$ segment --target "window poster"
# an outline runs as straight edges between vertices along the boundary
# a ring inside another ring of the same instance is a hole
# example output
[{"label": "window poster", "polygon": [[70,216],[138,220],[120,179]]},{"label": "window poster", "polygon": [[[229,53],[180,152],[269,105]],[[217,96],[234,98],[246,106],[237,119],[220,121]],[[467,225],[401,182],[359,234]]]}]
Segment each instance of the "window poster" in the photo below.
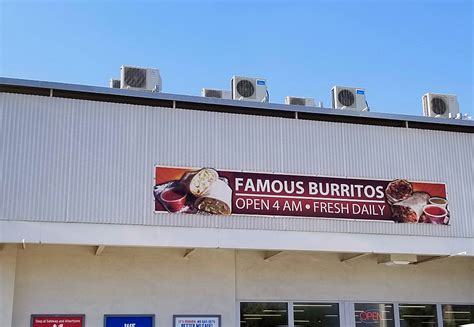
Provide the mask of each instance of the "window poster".
[{"label": "window poster", "polygon": [[221,315],[175,315],[173,318],[173,326],[176,327],[220,327],[221,321]]},{"label": "window poster", "polygon": [[85,315],[83,314],[40,314],[36,314],[31,316],[31,327],[85,327]]}]

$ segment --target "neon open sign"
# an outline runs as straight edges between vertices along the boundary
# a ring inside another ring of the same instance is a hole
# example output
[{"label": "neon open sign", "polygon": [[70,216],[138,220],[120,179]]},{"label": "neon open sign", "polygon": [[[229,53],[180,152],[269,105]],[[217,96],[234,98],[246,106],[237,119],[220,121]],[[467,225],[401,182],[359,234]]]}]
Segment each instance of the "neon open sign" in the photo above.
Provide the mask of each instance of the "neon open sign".
[{"label": "neon open sign", "polygon": [[368,310],[362,311],[359,315],[360,321],[364,323],[377,323],[383,320],[382,315],[382,313],[378,310],[370,309],[372,310]]}]

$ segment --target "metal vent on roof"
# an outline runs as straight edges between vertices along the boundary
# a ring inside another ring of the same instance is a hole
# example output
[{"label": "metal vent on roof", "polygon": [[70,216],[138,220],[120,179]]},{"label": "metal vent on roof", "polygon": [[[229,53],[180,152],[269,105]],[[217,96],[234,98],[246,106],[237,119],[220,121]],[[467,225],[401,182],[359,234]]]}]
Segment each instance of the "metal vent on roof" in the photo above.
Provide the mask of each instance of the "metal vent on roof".
[{"label": "metal vent on roof", "polygon": [[250,97],[255,93],[255,89],[254,86],[251,81],[247,80],[240,80],[237,84],[236,88],[237,88],[238,93],[243,97]]},{"label": "metal vent on roof", "polygon": [[112,88],[120,88],[121,86],[121,81],[117,79],[113,79],[112,82]]},{"label": "metal vent on roof", "polygon": [[343,106],[347,106],[348,107],[353,105],[355,100],[354,95],[351,91],[343,89],[338,94],[338,100]]},{"label": "metal vent on roof", "polygon": [[145,88],[146,86],[146,69],[134,68],[129,67],[125,67],[124,76],[124,80],[126,84],[130,87],[139,88]]},{"label": "metal vent on roof", "polygon": [[222,98],[222,92],[221,90],[205,89],[204,92],[204,96],[207,97],[218,98]]},{"label": "metal vent on roof", "polygon": [[292,105],[300,105],[305,106],[306,104],[306,102],[304,98],[290,97],[289,100],[289,104]]},{"label": "metal vent on roof", "polygon": [[431,100],[431,104],[432,110],[435,114],[440,115],[442,115],[446,113],[447,107],[446,103],[442,98],[436,97]]}]

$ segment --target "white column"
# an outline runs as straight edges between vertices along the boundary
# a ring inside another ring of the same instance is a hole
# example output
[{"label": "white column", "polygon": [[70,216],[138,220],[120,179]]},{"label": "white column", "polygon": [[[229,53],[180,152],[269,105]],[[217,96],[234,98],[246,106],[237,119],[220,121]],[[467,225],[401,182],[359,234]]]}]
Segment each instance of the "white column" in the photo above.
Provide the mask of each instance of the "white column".
[{"label": "white column", "polygon": [[13,326],[12,319],[13,308],[14,290],[16,266],[17,250],[17,245],[3,245],[0,249],[0,326]]},{"label": "white column", "polygon": [[399,303],[395,303],[393,309],[394,317],[395,327],[400,327],[401,324],[400,319],[400,312]]},{"label": "white column", "polygon": [[436,306],[437,316],[438,327],[443,327],[444,325],[443,317],[442,312],[442,306],[441,304],[437,304]]},{"label": "white column", "polygon": [[354,302],[346,301],[347,302],[343,302],[344,308],[344,320],[341,326],[351,327],[356,326],[355,315],[355,304]]},{"label": "white column", "polygon": [[294,327],[294,310],[293,306],[294,302],[290,301],[292,302],[288,302],[287,312],[288,318],[288,327]]}]

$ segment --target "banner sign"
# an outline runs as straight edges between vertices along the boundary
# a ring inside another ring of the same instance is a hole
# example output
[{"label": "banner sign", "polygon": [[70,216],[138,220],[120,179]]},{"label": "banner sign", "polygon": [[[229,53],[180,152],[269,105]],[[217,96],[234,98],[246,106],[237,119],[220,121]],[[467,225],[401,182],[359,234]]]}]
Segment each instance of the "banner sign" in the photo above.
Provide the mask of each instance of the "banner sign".
[{"label": "banner sign", "polygon": [[154,191],[155,203],[155,212],[160,212],[200,214],[274,216],[297,217],[308,217],[388,221],[403,223],[422,223],[449,224],[449,212],[445,183],[417,182],[403,179],[385,180],[277,174],[218,170],[210,168],[193,169],[189,168],[156,166]]},{"label": "banner sign", "polygon": [[154,315],[104,315],[104,326],[107,327],[154,327],[154,323],[155,317]]},{"label": "banner sign", "polygon": [[220,327],[220,315],[212,315],[208,316],[208,315],[203,316],[199,315],[175,315],[173,317],[174,323],[174,327]]},{"label": "banner sign", "polygon": [[31,315],[31,327],[84,327],[85,315],[78,314],[76,315],[50,315],[44,314],[46,315]]}]

